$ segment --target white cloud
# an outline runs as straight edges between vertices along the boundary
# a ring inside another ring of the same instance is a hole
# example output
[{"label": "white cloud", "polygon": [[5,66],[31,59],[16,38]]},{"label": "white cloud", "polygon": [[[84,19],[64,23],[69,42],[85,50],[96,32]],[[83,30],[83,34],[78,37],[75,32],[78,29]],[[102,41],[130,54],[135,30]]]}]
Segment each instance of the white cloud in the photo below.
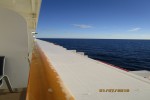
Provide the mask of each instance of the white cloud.
[{"label": "white cloud", "polygon": [[135,28],[133,28],[128,31],[130,31],[135,32],[141,30],[141,28],[137,27]]},{"label": "white cloud", "polygon": [[83,24],[73,24],[74,26],[80,28],[85,29],[92,28],[92,26]]}]

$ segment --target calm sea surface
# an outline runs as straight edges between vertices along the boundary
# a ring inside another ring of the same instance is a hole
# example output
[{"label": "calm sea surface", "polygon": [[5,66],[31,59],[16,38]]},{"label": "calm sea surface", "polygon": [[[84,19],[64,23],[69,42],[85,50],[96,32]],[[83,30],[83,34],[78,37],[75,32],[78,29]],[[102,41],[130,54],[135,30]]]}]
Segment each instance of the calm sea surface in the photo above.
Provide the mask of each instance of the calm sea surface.
[{"label": "calm sea surface", "polygon": [[60,45],[70,50],[76,50],[80,52],[83,52],[91,58],[93,59],[102,61],[113,65],[118,66],[125,69],[133,71],[134,70],[149,70],[150,72],[150,40],[127,40],[109,39],[54,39],[44,38],[41,40],[43,40],[54,43],[58,45]]}]

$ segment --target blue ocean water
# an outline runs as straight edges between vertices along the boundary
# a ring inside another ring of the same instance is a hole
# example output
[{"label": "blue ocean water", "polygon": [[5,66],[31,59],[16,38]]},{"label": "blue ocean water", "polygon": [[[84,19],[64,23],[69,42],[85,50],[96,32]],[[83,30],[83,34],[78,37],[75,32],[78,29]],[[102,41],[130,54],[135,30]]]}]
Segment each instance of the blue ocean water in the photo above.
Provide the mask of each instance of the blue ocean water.
[{"label": "blue ocean water", "polygon": [[58,45],[60,45],[70,50],[76,50],[80,52],[83,52],[91,58],[93,59],[102,61],[113,65],[118,66],[125,69],[132,71],[139,70],[149,70],[150,72],[150,40],[130,40],[112,39],[55,39],[45,38],[41,38],[39,39],[54,43]]}]

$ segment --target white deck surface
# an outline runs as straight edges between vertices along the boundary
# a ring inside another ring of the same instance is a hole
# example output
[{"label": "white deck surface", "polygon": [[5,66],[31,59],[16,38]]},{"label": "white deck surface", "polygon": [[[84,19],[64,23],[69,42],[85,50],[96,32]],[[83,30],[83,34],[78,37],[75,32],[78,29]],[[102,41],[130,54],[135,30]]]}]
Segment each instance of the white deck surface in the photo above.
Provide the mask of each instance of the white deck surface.
[{"label": "white deck surface", "polygon": [[[119,69],[117,69],[111,66],[97,61],[76,53],[74,52],[69,51],[59,46],[46,42],[39,40],[37,40],[37,42],[49,59],[51,63],[55,69],[61,77],[61,78],[65,84],[69,89],[75,97],[76,100],[150,100],[150,81],[148,80],[128,72],[123,71]],[[99,89],[130,89],[130,92],[112,92],[114,93],[108,92],[99,92]]]},{"label": "white deck surface", "polygon": [[144,70],[140,70],[142,71],[130,71],[130,73],[132,73],[142,77],[146,78],[150,80],[150,71]]}]

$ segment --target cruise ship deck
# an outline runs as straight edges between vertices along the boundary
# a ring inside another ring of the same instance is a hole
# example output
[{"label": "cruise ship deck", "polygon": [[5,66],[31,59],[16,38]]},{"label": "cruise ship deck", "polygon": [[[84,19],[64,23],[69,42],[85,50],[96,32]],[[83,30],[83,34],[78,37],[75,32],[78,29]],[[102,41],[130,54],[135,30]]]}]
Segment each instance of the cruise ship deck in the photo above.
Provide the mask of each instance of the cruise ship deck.
[{"label": "cruise ship deck", "polygon": [[[1,0],[0,3],[0,38],[0,56],[7,58],[5,63],[4,59],[1,65],[1,80],[0,89],[0,100],[111,100],[149,100],[150,96],[150,87],[149,72],[128,72],[111,66],[102,62],[94,60],[83,55],[83,53],[77,53],[73,51],[70,51],[60,46],[47,42],[40,40],[35,39],[36,32],[36,28],[38,21],[40,10],[42,0]],[[7,76],[7,81],[3,78]],[[143,77],[139,76],[142,75]]]},{"label": "cruise ship deck", "polygon": [[[74,96],[75,100],[126,100],[139,100],[143,99],[144,100],[149,100],[150,96],[150,82],[149,80],[136,75],[116,68],[109,65],[92,59],[87,57],[68,50],[60,46],[54,44],[39,40],[37,40],[37,43],[42,50],[43,52],[46,56],[51,65],[56,71],[65,86],[70,92]],[[127,91],[114,91],[110,89],[119,90],[120,89],[129,90]]]},{"label": "cruise ship deck", "polygon": [[13,93],[9,93],[9,91],[5,92],[1,92],[0,96],[0,100],[10,100],[10,98],[14,100],[70,100],[120,100],[118,99],[125,100],[139,100],[143,99],[145,100],[149,100],[150,96],[150,81],[146,78],[141,77],[137,75],[111,66],[102,62],[97,61],[87,57],[81,54],[79,54],[73,51],[68,50],[60,46],[47,42],[41,40],[37,40],[36,44],[33,51],[30,71],[29,80],[27,91],[28,92],[24,91]]}]

